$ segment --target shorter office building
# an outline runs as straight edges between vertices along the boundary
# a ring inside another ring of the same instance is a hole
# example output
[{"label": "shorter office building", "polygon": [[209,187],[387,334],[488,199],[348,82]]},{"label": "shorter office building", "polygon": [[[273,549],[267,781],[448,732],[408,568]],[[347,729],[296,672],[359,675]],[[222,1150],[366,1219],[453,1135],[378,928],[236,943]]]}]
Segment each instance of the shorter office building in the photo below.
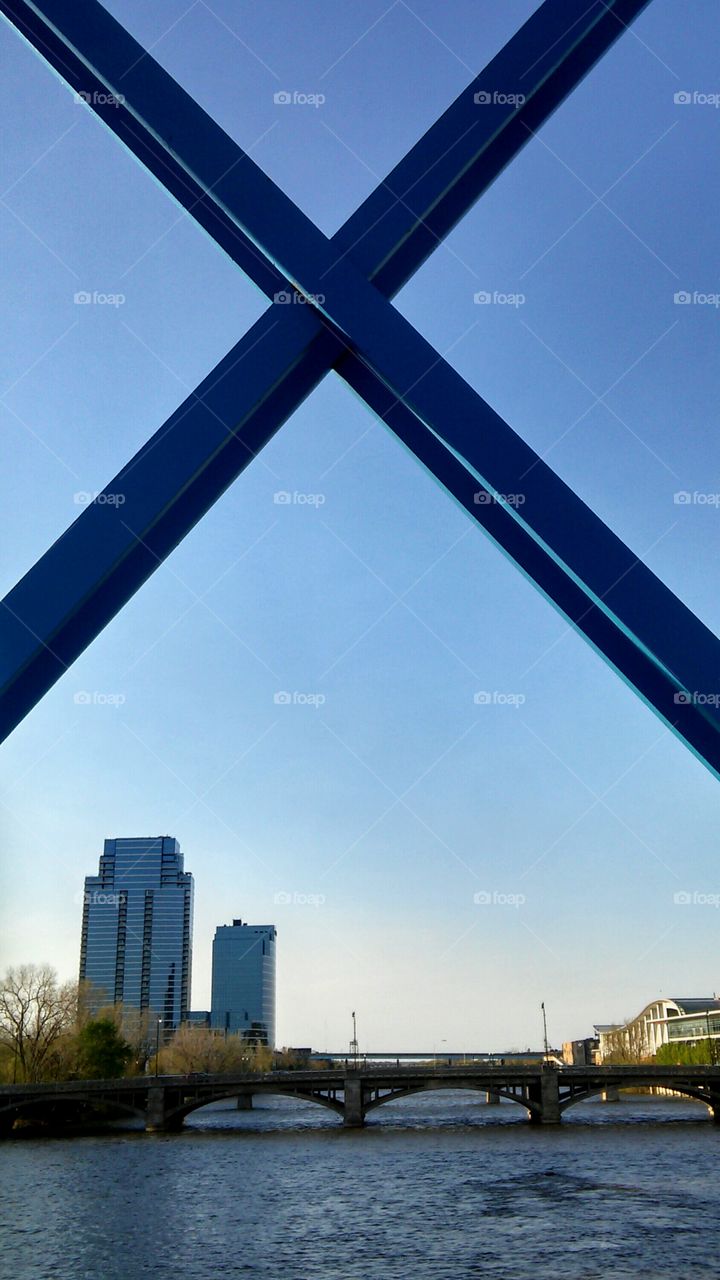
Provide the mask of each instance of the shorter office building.
[{"label": "shorter office building", "polygon": [[213,943],[211,1013],[211,1028],[228,1034],[240,1034],[249,1041],[275,1047],[276,930],[274,925],[251,926],[236,918],[230,926],[218,926]]}]

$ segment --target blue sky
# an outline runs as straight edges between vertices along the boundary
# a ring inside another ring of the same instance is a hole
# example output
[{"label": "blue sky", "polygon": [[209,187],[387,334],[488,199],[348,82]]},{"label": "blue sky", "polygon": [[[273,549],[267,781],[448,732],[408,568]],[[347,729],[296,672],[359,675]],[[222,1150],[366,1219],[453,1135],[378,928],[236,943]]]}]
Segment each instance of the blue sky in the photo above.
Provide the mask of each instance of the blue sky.
[{"label": "blue sky", "polygon": [[[712,993],[717,922],[717,784],[331,374],[233,487],[11,737],[3,752],[4,961],[49,960],[65,978],[77,972],[83,875],[94,872],[104,836],[174,834],[197,881],[193,1005],[207,1007],[213,927],[237,917],[279,928],[278,1033],[283,1042],[335,1047],[348,1041],[353,1008],[362,1048],[513,1048],[541,1042],[540,1000],[546,1000],[551,1040],[589,1034],[593,1023],[627,1015],[656,995]],[[718,108],[674,95],[718,93],[715,6],[696,0],[690,24],[668,0],[656,0],[398,296],[400,310],[715,632],[720,628],[716,573],[718,534],[718,308],[709,302],[674,303],[679,290],[706,296],[717,290]],[[266,301],[8,27],[0,30],[6,136],[1,205],[6,333],[1,356],[3,594],[78,514],[77,495],[98,491],[261,314]],[[370,0],[255,3],[115,0],[106,6],[329,235],[335,230],[536,7],[531,1]],[[325,96],[322,106],[275,104],[278,90]],[[523,294],[522,305],[474,303],[477,291]],[[74,303],[77,291],[125,297],[121,305]],[[314,499],[278,505],[279,490]]]}]

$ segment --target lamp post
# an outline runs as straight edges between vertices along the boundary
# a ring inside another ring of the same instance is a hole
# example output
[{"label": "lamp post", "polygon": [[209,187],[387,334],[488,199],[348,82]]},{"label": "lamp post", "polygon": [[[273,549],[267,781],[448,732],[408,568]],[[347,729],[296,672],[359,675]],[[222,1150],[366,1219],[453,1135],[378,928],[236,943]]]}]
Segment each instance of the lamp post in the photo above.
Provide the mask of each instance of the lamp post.
[{"label": "lamp post", "polygon": [[157,1077],[159,1072],[158,1070],[159,1066],[159,1052],[160,1030],[162,1023],[162,1018],[158,1016],[156,1026],[156,1044],[155,1067],[155,1077]]},{"label": "lamp post", "polygon": [[711,1036],[710,1019],[710,1011],[706,1009],[706,1023],[708,1042],[708,1052],[710,1065],[716,1065],[716,1046],[714,1041]]},{"label": "lamp post", "polygon": [[356,1027],[356,1014],[354,1010],[352,1013],[353,1031],[353,1036],[350,1045],[350,1052],[353,1059],[355,1069],[357,1069],[358,1063],[358,1045]]},{"label": "lamp post", "polygon": [[549,1054],[547,1031],[546,1013],[545,1008],[545,1003],[542,1001],[541,1006],[543,1022],[544,1050],[544,1059],[547,1061]]}]

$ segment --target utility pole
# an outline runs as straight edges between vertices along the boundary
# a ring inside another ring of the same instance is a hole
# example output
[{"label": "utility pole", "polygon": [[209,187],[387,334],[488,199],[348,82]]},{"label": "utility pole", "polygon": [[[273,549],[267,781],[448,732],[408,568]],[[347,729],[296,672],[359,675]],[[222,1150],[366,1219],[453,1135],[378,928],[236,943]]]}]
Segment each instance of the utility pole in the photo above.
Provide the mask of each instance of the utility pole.
[{"label": "utility pole", "polygon": [[546,1061],[549,1055],[546,1014],[545,1007],[545,1003],[542,1001],[541,1006],[543,1021],[544,1047],[544,1055]]},{"label": "utility pole", "polygon": [[158,1016],[156,1027],[156,1043],[155,1066],[155,1076],[158,1077],[159,1055],[160,1028],[162,1024],[162,1018]]},{"label": "utility pole", "polygon": [[710,1011],[706,1010],[706,1022],[708,1042],[708,1053],[710,1065],[717,1065],[716,1060],[716,1044],[712,1037],[710,1025]]},{"label": "utility pole", "polygon": [[356,1014],[354,1010],[352,1013],[353,1031],[353,1036],[350,1045],[350,1054],[354,1061],[355,1068],[357,1068],[358,1062],[358,1045],[356,1027]]}]

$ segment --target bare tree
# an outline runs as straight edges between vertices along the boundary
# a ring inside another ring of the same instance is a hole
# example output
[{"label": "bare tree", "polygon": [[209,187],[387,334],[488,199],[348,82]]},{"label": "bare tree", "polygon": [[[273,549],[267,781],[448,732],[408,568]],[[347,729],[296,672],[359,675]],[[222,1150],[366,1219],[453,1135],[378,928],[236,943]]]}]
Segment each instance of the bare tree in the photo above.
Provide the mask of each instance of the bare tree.
[{"label": "bare tree", "polygon": [[271,1051],[249,1045],[238,1035],[225,1036],[221,1033],[202,1027],[194,1027],[184,1023],[178,1030],[169,1044],[162,1052],[161,1057],[163,1071],[180,1074],[199,1072],[218,1074],[235,1071],[268,1070],[272,1056]]},{"label": "bare tree", "polygon": [[12,1081],[34,1082],[54,1073],[55,1065],[53,1055],[63,1036],[74,1028],[77,1015],[77,987],[75,983],[58,984],[56,972],[48,966],[25,965],[8,970],[0,988],[0,1044],[10,1051],[13,1062]]},{"label": "bare tree", "polygon": [[632,1021],[628,1020],[624,1025],[617,1027],[613,1032],[605,1033],[604,1040],[603,1062],[613,1064],[639,1064],[650,1059],[650,1049],[646,1039],[644,1026],[640,1019]]}]

